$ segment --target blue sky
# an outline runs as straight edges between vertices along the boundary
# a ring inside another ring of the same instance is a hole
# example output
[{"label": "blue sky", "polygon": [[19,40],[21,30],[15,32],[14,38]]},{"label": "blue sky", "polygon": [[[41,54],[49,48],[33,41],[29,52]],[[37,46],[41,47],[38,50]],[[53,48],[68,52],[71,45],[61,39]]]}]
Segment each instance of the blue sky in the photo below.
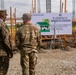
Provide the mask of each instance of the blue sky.
[{"label": "blue sky", "polygon": [[[4,5],[5,9],[7,9],[8,14],[10,10],[10,7],[12,7],[13,11],[15,7],[17,11],[17,16],[20,17],[21,17],[23,13],[32,11],[32,0],[4,0]],[[51,2],[51,9],[52,7],[51,12],[54,13],[59,13],[59,8],[60,4],[59,1],[61,0],[51,0],[52,4]],[[41,10],[42,13],[46,13],[46,0],[40,0],[40,4]],[[67,0],[67,10],[70,14],[72,11],[72,0]],[[64,2],[64,0],[61,1]]]}]

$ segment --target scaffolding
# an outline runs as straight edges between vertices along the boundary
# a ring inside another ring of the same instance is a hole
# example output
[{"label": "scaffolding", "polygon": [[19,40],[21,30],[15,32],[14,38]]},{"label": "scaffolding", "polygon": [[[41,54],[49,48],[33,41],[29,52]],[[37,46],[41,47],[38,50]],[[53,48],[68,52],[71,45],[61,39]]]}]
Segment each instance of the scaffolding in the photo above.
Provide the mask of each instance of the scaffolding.
[{"label": "scaffolding", "polygon": [[40,6],[40,0],[37,0],[37,5],[38,13],[42,12],[41,11]]},{"label": "scaffolding", "polygon": [[0,0],[1,10],[4,10],[4,0]]},{"label": "scaffolding", "polygon": [[51,0],[46,0],[46,11],[47,13],[51,13]]}]

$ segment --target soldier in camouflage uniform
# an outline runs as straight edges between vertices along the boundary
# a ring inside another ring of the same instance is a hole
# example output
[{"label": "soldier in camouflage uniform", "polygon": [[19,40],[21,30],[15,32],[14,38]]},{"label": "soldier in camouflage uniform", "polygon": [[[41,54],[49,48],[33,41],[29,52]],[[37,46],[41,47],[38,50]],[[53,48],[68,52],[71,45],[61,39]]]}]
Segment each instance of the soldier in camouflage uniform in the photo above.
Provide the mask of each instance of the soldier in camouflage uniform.
[{"label": "soldier in camouflage uniform", "polygon": [[31,14],[27,13],[23,14],[23,15],[22,19],[23,17],[23,21],[24,25],[18,29],[17,33],[16,34],[16,40],[15,38],[16,45],[20,51],[21,57],[21,61],[22,71],[22,75],[35,75],[35,67],[37,63],[37,52],[38,54],[37,48],[40,47],[41,43],[41,35],[39,31],[35,26],[30,23],[31,18]]},{"label": "soldier in camouflage uniform", "polygon": [[10,37],[9,38],[10,34],[9,36],[9,31],[7,27],[7,26],[4,21],[5,21],[6,17],[7,13],[6,15],[6,10],[0,10],[0,75],[6,75],[9,67],[9,58],[11,58],[13,56],[11,48]]}]

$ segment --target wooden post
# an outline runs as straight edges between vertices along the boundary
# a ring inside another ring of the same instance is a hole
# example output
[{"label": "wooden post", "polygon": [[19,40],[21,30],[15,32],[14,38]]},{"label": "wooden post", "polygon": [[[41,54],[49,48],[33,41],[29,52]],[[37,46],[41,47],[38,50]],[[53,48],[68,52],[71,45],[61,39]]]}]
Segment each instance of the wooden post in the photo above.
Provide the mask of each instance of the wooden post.
[{"label": "wooden post", "polygon": [[[64,35],[64,45],[66,48],[66,35]],[[65,0],[64,11],[65,14],[66,12],[66,0]]]},{"label": "wooden post", "polygon": [[62,4],[62,10],[61,10],[63,14],[63,2]]},{"label": "wooden post", "polygon": [[36,13],[36,0],[32,0],[32,12],[35,13]]},{"label": "wooden post", "polygon": [[36,0],[34,0],[34,13],[36,13]]},{"label": "wooden post", "polygon": [[11,32],[11,38],[12,36],[12,8],[10,6],[10,20]]},{"label": "wooden post", "polygon": [[16,24],[16,7],[14,10],[14,14],[15,26],[15,33],[17,31]]},{"label": "wooden post", "polygon": [[14,10],[14,14],[15,24],[16,26],[16,7]]},{"label": "wooden post", "polygon": [[66,0],[65,0],[64,7],[64,12],[66,13],[67,12],[66,9]]},{"label": "wooden post", "polygon": [[11,43],[12,41],[12,7],[10,7],[10,22],[11,32],[10,30],[11,34]]}]

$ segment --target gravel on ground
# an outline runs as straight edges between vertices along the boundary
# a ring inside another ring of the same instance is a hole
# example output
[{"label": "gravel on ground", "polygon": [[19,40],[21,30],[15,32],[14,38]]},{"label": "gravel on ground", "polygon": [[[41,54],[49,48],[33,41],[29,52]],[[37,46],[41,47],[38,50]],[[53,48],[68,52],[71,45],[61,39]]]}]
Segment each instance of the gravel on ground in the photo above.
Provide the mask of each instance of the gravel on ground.
[{"label": "gravel on ground", "polygon": [[[39,53],[38,54],[38,60],[36,68],[36,75],[76,75],[76,49],[74,48],[70,48],[70,50],[68,51],[57,49],[55,49],[51,50],[53,49],[48,49],[44,50]],[[10,59],[10,63],[7,75],[22,75],[22,69],[20,63],[20,55],[18,51],[16,54],[14,54],[13,58]]]}]

